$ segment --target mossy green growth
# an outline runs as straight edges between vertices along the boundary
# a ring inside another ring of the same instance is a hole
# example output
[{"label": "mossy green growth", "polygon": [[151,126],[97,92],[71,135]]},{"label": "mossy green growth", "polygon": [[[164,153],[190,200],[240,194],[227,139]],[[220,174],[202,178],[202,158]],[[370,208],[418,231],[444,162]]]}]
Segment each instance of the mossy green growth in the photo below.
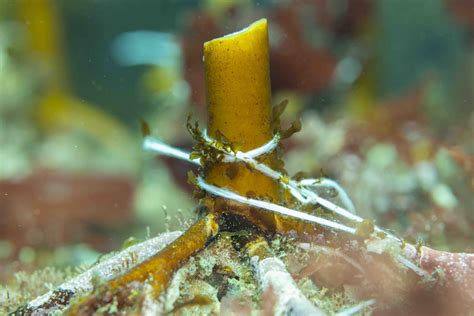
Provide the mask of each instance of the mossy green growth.
[{"label": "mossy green growth", "polygon": [[[302,278],[298,283],[298,287],[307,298],[316,306],[317,306],[323,310],[328,312],[329,315],[333,315],[340,311],[344,310],[353,306],[360,302],[352,296],[349,288],[342,291],[334,292],[336,291],[331,291],[326,288],[320,288],[315,285],[309,278]],[[372,308],[366,308],[366,310],[363,310],[356,315],[372,315]]]},{"label": "mossy green growth", "polygon": [[23,305],[41,295],[47,292],[55,289],[55,287],[77,274],[78,273],[71,268],[62,269],[62,270],[52,267],[46,267],[46,268],[29,273],[25,272],[19,272],[15,273],[9,282],[5,285],[0,285],[0,315],[4,315],[15,311],[19,306]]}]

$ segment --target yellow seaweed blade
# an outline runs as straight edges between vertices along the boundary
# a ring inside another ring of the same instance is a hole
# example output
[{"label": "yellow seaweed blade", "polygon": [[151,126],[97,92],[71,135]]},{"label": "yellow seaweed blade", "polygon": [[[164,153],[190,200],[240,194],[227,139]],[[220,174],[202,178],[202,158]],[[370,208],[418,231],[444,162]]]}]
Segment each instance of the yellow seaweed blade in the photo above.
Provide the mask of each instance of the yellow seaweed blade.
[{"label": "yellow seaweed blade", "polygon": [[94,105],[76,98],[71,92],[65,64],[61,30],[63,29],[60,17],[57,11],[57,2],[50,0],[20,0],[18,4],[19,14],[29,33],[29,46],[33,55],[48,69],[49,78],[45,86],[46,90],[35,109],[35,119],[41,131],[52,134],[69,130],[79,131],[92,137],[108,148],[121,152],[124,143],[131,143],[132,140],[126,127],[118,120]]},{"label": "yellow seaweed blade", "polygon": [[[259,147],[270,140],[273,135],[270,82],[269,65],[269,49],[267,19],[261,19],[241,31],[204,43],[204,56],[209,119],[208,128],[210,135],[214,137],[221,133],[230,141],[239,145],[241,151],[247,151]],[[215,185],[228,188],[245,196],[249,191],[256,195],[269,197],[276,201],[280,201],[280,192],[278,184],[272,179],[258,172],[252,171],[241,163],[233,166],[229,164],[217,163],[206,171],[206,180]],[[260,211],[255,211],[249,216],[259,222],[263,222],[265,226],[274,228],[274,216]],[[261,160],[270,166],[275,164],[276,154],[273,153]],[[229,167],[234,169],[232,173],[227,172]]]},{"label": "yellow seaweed blade", "polygon": [[51,0],[22,0],[18,1],[19,13],[29,34],[29,45],[31,50],[42,63],[47,67],[50,76],[48,84],[48,87],[57,88],[64,90],[69,90],[69,84],[63,52],[62,37],[61,31],[63,28],[57,11],[56,2]]},{"label": "yellow seaweed blade", "polygon": [[71,95],[67,94],[63,91],[53,90],[41,99],[36,110],[36,119],[41,130],[49,134],[59,133],[65,131],[78,131],[87,135],[109,148],[117,151],[128,150],[128,148],[121,148],[126,144],[132,144],[132,139],[126,127],[118,120],[96,106],[85,101],[75,98]]},{"label": "yellow seaweed blade", "polygon": [[269,68],[269,53],[267,23],[265,18],[254,23],[242,31],[209,41],[204,44],[204,55],[206,74],[207,94],[209,117],[209,133],[214,137],[217,130],[224,134],[230,141],[241,143],[243,152],[261,146],[272,138],[271,117],[271,104]]}]

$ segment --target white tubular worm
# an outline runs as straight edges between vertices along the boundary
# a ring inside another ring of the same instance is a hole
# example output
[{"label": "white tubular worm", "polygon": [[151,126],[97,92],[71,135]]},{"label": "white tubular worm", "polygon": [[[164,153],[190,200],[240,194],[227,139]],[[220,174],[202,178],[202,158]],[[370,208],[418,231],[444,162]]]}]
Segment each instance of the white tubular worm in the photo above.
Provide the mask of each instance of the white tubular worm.
[{"label": "white tubular worm", "polygon": [[420,276],[423,277],[428,277],[429,275],[429,273],[419,267],[414,263],[410,260],[401,254],[397,254],[395,258],[397,259],[397,261]]},{"label": "white tubular worm", "polygon": [[374,299],[369,299],[371,300],[364,301],[349,308],[343,310],[337,313],[336,312],[336,316],[349,316],[354,315],[358,313],[364,309],[376,303],[376,300]]},{"label": "white tubular worm", "polygon": [[292,277],[281,260],[275,257],[269,257],[259,261],[258,255],[251,258],[251,262],[257,277],[258,282],[263,291],[267,290],[271,288],[276,296],[278,297],[274,311],[275,315],[292,315],[315,316],[321,316],[326,314],[323,311],[315,306],[301,293]]}]

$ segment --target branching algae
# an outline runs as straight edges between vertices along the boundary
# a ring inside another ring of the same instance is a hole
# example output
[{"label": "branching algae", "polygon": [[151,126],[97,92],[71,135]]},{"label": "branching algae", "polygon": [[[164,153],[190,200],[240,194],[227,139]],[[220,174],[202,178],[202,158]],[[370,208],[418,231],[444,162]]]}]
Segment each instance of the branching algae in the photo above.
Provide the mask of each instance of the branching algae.
[{"label": "branching algae", "polygon": [[[154,239],[121,253],[115,257],[92,268],[103,279],[103,283],[97,286],[96,294],[73,300],[68,314],[92,313],[105,304],[113,302],[115,307],[126,305],[138,285],[145,283],[152,301],[156,302],[170,283],[176,271],[197,254],[225,234],[238,232],[238,249],[249,257],[262,290],[272,289],[278,297],[274,312],[281,314],[318,315],[325,314],[302,294],[281,260],[276,257],[268,243],[278,234],[295,236],[300,241],[322,235],[331,247],[340,248],[355,245],[360,249],[371,248],[374,253],[388,255],[394,265],[420,279],[430,275],[416,264],[420,253],[414,246],[405,243],[401,239],[355,214],[354,207],[346,193],[333,180],[322,178],[316,179],[287,176],[280,158],[281,140],[300,130],[301,124],[297,121],[286,131],[281,130],[279,118],[285,108],[286,102],[272,108],[271,103],[267,20],[261,19],[244,30],[204,43],[204,51],[208,104],[208,128],[202,130],[188,119],[187,129],[197,142],[191,154],[169,146],[149,135],[149,128],[145,125],[144,150],[181,159],[200,166],[199,175],[189,174],[189,181],[196,186],[196,196],[200,198],[200,218],[186,231],[178,237],[163,235],[160,242]],[[75,281],[44,296],[19,309],[16,314],[42,313],[51,310],[54,305],[65,307],[78,292],[91,290],[91,275],[77,277]],[[118,259],[127,257],[126,251],[135,253],[136,265],[127,271],[123,269],[112,270]],[[320,196],[317,191],[329,188],[337,192],[340,206]],[[369,300],[346,310],[345,314],[353,314],[376,302]],[[161,312],[159,307],[148,311]],[[348,261],[362,270],[358,264]],[[80,286],[81,281],[88,286]]]}]

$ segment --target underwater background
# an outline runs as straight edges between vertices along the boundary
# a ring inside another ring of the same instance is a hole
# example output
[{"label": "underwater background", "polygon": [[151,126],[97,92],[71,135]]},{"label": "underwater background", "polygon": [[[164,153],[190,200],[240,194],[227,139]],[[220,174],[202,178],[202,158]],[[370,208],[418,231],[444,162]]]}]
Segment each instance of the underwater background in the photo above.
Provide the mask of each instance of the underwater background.
[{"label": "underwater background", "polygon": [[[190,150],[194,142],[184,127],[189,113],[204,126],[207,118],[202,46],[205,41],[238,30],[263,16],[269,20],[270,36],[270,67],[274,105],[288,99],[288,107],[281,120],[286,127],[301,117],[302,131],[284,143],[285,164],[290,176],[302,170],[314,177],[323,175],[337,180],[350,195],[360,216],[371,218],[410,241],[422,243],[440,250],[474,252],[474,17],[472,1],[440,0],[335,0],[208,0],[204,1],[112,0],[0,0],[0,284],[9,284],[13,279],[22,280],[21,271],[31,272],[47,267],[65,268],[91,264],[102,254],[167,230],[183,229],[196,218],[192,187],[185,178],[190,165],[166,158],[156,158],[142,151],[141,118],[149,122],[153,134],[170,144]],[[44,270],[53,280],[60,272]]]}]

